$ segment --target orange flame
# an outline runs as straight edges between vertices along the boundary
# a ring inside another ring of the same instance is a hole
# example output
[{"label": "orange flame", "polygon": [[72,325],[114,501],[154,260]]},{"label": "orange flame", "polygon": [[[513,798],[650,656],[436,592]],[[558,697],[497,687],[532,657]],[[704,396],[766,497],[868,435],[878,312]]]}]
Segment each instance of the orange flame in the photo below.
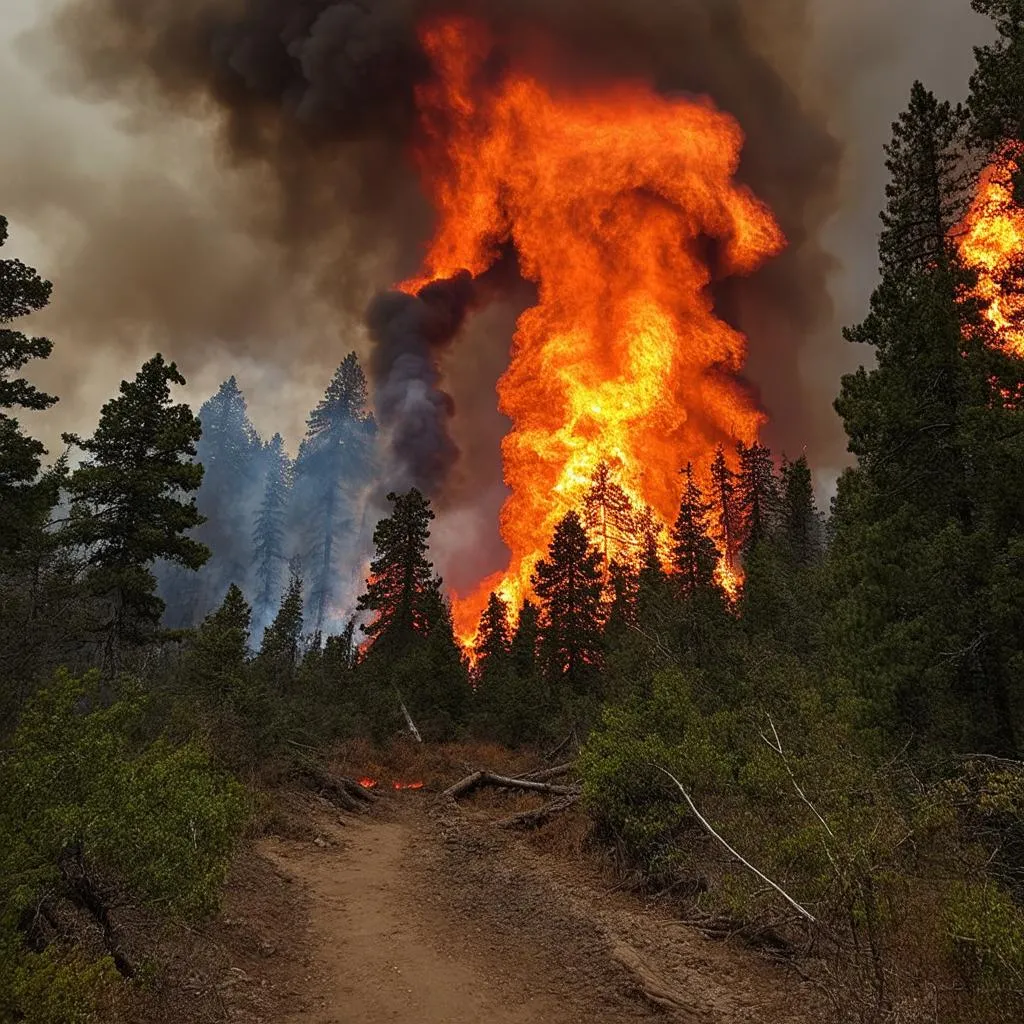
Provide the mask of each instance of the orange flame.
[{"label": "orange flame", "polygon": [[715,316],[709,291],[711,244],[717,275],[750,273],[786,243],[768,208],[735,180],[743,138],[736,122],[705,99],[665,98],[641,82],[568,87],[551,83],[516,58],[495,74],[490,32],[474,20],[450,18],[427,23],[420,35],[436,76],[417,93],[425,140],[416,156],[425,185],[440,218],[420,277],[403,285],[410,290],[465,269],[478,276],[498,259],[500,246],[514,244],[522,274],[537,285],[539,300],[518,322],[509,368],[498,385],[500,408],[514,423],[502,446],[505,479],[512,492],[501,514],[501,534],[510,550],[509,569],[483,581],[475,593],[455,601],[454,614],[458,635],[471,638],[490,590],[496,590],[515,611],[531,591],[531,571],[546,551],[557,521],[579,504],[600,461],[606,460],[637,510],[649,505],[665,524],[674,521],[680,495],[678,469],[692,461],[705,476],[717,443],[754,442],[765,417],[735,376],[746,359],[746,338]]},{"label": "orange flame", "polygon": [[367,777],[363,777],[358,780],[358,784],[363,788],[370,789],[377,787],[377,782],[375,779]]},{"label": "orange flame", "polygon": [[976,195],[962,222],[954,231],[964,263],[978,275],[975,297],[983,302],[985,315],[994,329],[1002,347],[1013,355],[1024,358],[1024,292],[1006,285],[1006,277],[1024,254],[1024,208],[1015,204],[1013,178],[1020,170],[1019,161],[1024,152],[1024,146],[1012,143],[981,175]]},{"label": "orange flame", "polygon": [[424,788],[424,783],[420,781],[405,782],[401,781],[393,781],[393,787],[396,791],[411,790],[419,790]]}]

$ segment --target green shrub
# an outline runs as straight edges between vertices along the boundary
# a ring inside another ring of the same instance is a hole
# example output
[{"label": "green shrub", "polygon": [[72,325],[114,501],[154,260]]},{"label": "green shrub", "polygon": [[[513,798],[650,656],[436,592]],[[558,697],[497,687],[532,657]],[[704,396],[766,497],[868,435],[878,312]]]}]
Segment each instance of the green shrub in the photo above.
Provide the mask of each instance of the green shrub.
[{"label": "green shrub", "polygon": [[43,1021],[50,1019],[41,993],[52,990],[54,1007],[62,992],[79,993],[83,1016],[57,1014],[52,1019],[87,1020],[93,992],[104,988],[110,965],[57,954],[52,935],[38,923],[54,918],[47,910],[65,901],[89,914],[107,913],[122,897],[167,916],[195,920],[215,911],[231,855],[247,820],[247,803],[242,785],[212,767],[206,753],[194,742],[177,747],[161,739],[147,744],[135,738],[144,703],[137,686],[126,686],[117,701],[103,702],[97,674],[77,679],[63,671],[29,702],[0,764],[0,947],[11,951],[15,967],[0,977],[4,990],[0,996],[19,1013]]},{"label": "green shrub", "polygon": [[951,955],[962,977],[970,987],[995,992],[1011,991],[1020,992],[1024,984],[1024,912],[1003,888],[989,880],[975,882],[959,882],[953,888],[946,907],[946,917]]}]

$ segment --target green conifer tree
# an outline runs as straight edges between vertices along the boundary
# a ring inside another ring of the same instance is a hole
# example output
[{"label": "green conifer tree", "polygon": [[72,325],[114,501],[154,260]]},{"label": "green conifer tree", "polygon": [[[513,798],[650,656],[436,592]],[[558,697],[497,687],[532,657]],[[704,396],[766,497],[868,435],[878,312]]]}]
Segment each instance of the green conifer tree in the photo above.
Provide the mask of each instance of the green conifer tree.
[{"label": "green conifer tree", "polygon": [[672,531],[671,566],[672,579],[681,594],[685,597],[691,597],[697,590],[714,586],[716,569],[721,555],[710,534],[709,515],[713,506],[706,501],[695,479],[692,464],[688,464],[685,473],[685,483],[678,515]]},{"label": "green conifer tree", "polygon": [[151,635],[163,612],[163,603],[155,594],[156,581],[150,567],[159,558],[197,571],[209,557],[208,548],[187,536],[202,520],[192,495],[200,485],[204,469],[193,461],[201,425],[186,404],[173,404],[170,385],[186,383],[174,363],[167,364],[159,354],[145,364],[132,381],[122,381],[119,396],[104,405],[97,430],[89,440],[66,434],[65,441],[79,447],[87,457],[67,483],[72,506],[62,540],[83,550],[90,566],[89,581],[93,594],[107,607],[105,629],[107,663],[116,665],[118,646],[122,640],[139,641]]},{"label": "green conifer tree", "polygon": [[541,603],[540,647],[544,671],[552,687],[572,697],[593,695],[596,690],[603,652],[602,631],[602,554],[591,545],[577,512],[569,512],[557,525],[547,557],[538,563],[532,577],[533,587]]},{"label": "green conifer tree", "polygon": [[264,634],[258,658],[258,664],[265,676],[283,690],[292,683],[300,660],[303,618],[303,581],[301,576],[293,572],[276,617]]},{"label": "green conifer tree", "polygon": [[238,586],[232,583],[220,608],[210,615],[195,632],[190,643],[184,670],[191,684],[207,696],[221,698],[235,691],[242,684],[249,657],[251,610]]},{"label": "green conifer tree", "polygon": [[[50,300],[52,285],[40,278],[34,269],[15,259],[1,259],[0,264],[0,554],[18,551],[37,542],[48,514],[56,499],[54,480],[39,480],[41,457],[46,453],[42,444],[24,434],[17,419],[5,412],[12,409],[45,410],[57,402],[57,398],[40,391],[16,373],[32,360],[48,358],[52,351],[52,341],[42,337],[29,337],[11,326],[16,320],[45,308]],[[8,238],[8,221],[0,216],[0,248]]]}]

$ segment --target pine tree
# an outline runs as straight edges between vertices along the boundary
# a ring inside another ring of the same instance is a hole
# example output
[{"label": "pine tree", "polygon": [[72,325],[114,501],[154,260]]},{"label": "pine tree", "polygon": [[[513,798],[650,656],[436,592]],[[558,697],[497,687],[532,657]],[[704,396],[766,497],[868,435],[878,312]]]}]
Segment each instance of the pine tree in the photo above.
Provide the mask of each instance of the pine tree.
[{"label": "pine tree", "polygon": [[[39,480],[41,458],[45,453],[44,445],[23,433],[17,420],[1,410],[20,408],[36,411],[47,409],[58,401],[55,397],[39,391],[23,377],[13,376],[32,360],[49,358],[53,342],[43,337],[29,337],[9,326],[17,319],[45,308],[49,303],[52,285],[41,279],[35,270],[14,259],[1,259],[0,264],[0,553],[17,551],[34,542],[30,538],[38,536],[56,496],[49,482]],[[8,234],[8,221],[0,216],[0,248],[5,244]]]},{"label": "pine tree", "polygon": [[1011,140],[1024,141],[1024,0],[972,0],[971,5],[974,10],[988,17],[995,23],[997,39],[988,45],[975,48],[976,69],[971,78],[968,107],[971,118],[972,135],[992,153]]},{"label": "pine tree", "polygon": [[736,491],[736,477],[727,462],[723,446],[719,445],[712,464],[711,473],[713,488],[712,498],[713,512],[716,525],[716,541],[721,549],[727,565],[732,568],[736,564],[742,544],[742,521]]},{"label": "pine tree", "polygon": [[607,566],[612,558],[630,551],[635,547],[636,515],[631,501],[623,489],[612,477],[608,462],[602,461],[597,467],[590,487],[583,500],[583,520]]},{"label": "pine tree", "polygon": [[507,662],[510,655],[511,635],[508,604],[495,593],[491,593],[486,607],[481,617],[476,638],[477,667],[481,678],[486,678],[489,671]]},{"label": "pine tree", "polygon": [[267,677],[283,689],[293,681],[300,657],[303,617],[303,582],[301,577],[293,572],[275,619],[264,633],[258,659],[258,664]]},{"label": "pine tree", "polygon": [[960,174],[944,155],[952,151],[958,114],[915,92],[911,110],[899,120],[889,163],[892,174],[881,250],[882,282],[872,297],[869,317],[845,336],[873,347],[878,367],[844,377],[837,405],[858,463],[839,480],[829,578],[835,594],[828,637],[847,674],[875,708],[879,722],[945,752],[965,746],[995,752],[1016,749],[1014,702],[1020,700],[1009,653],[997,637],[993,619],[1001,615],[988,583],[1013,546],[993,529],[994,498],[1010,454],[1000,441],[1016,432],[1009,422],[1015,415],[992,392],[1005,356],[990,348],[975,304],[963,300],[968,282],[947,232],[955,213]]},{"label": "pine tree", "polygon": [[196,631],[191,641],[183,673],[195,687],[208,696],[222,697],[237,689],[243,679],[249,656],[249,634],[251,619],[251,610],[238,586],[232,584],[220,608],[209,616]]},{"label": "pine tree", "polygon": [[720,553],[710,534],[709,516],[712,506],[706,502],[695,480],[692,464],[688,464],[685,473],[685,484],[678,515],[672,531],[671,566],[672,579],[684,597],[692,596],[698,589],[715,586],[715,574],[720,557]]},{"label": "pine tree", "polygon": [[367,382],[354,352],[341,363],[318,406],[309,415],[306,437],[301,444],[294,468],[294,484],[291,504],[293,527],[309,580],[308,615],[313,630],[323,630],[343,587],[359,572],[363,549],[365,494],[372,477],[374,465],[373,448],[376,426],[368,410]]},{"label": "pine tree", "polygon": [[969,185],[969,175],[964,163],[965,114],[961,107],[939,102],[920,82],[914,82],[908,108],[893,125],[892,141],[886,146],[886,165],[891,179],[886,188],[887,206],[880,216],[883,224],[879,247],[883,275],[890,275],[894,282],[906,282],[908,273],[946,265],[952,249],[948,233],[963,217]]},{"label": "pine tree", "polygon": [[517,675],[522,678],[532,677],[536,673],[539,643],[539,635],[540,609],[533,601],[526,600],[521,608],[516,627],[513,633],[510,645],[510,656],[513,667]]},{"label": "pine tree", "polygon": [[386,499],[393,504],[392,514],[379,522],[374,534],[376,556],[371,565],[365,593],[359,597],[358,609],[375,614],[374,620],[361,628],[371,640],[373,648],[382,648],[391,653],[408,648],[416,637],[426,635],[441,583],[434,577],[432,563],[427,559],[431,521],[435,518],[429,502],[417,489],[402,495],[390,493]]},{"label": "pine tree", "polygon": [[201,425],[186,404],[172,404],[170,385],[186,383],[173,363],[167,364],[159,354],[144,365],[133,381],[122,381],[119,396],[104,405],[97,430],[90,440],[67,434],[64,441],[78,446],[88,458],[71,476],[68,485],[71,502],[69,522],[63,534],[63,542],[80,547],[88,558],[92,591],[106,602],[110,612],[105,627],[108,661],[116,667],[118,646],[121,639],[140,640],[158,624],[164,603],[155,595],[156,581],[150,567],[159,558],[197,571],[209,557],[209,551],[187,534],[203,521],[190,494],[199,488],[204,470],[194,460]]},{"label": "pine tree", "polygon": [[601,608],[603,587],[601,570],[602,554],[590,544],[577,512],[569,512],[558,524],[546,558],[538,562],[532,577],[533,588],[541,602],[541,649],[544,668],[548,679],[573,695],[580,696],[593,691],[602,657]]},{"label": "pine tree", "polygon": [[210,548],[212,556],[200,573],[201,592],[192,613],[201,613],[222,595],[232,582],[247,587],[254,559],[251,540],[251,509],[260,488],[262,444],[249,418],[245,399],[233,375],[221,385],[217,393],[202,405],[199,413],[202,435],[197,446],[197,457],[204,470],[202,485],[197,496],[197,506],[205,521],[196,532],[196,538]]},{"label": "pine tree", "polygon": [[770,450],[756,442],[749,447],[739,442],[737,449],[740,465],[736,490],[737,506],[742,525],[743,553],[748,554],[773,536],[777,525],[779,512],[779,495]]},{"label": "pine tree", "polygon": [[252,539],[252,545],[255,562],[256,594],[254,602],[254,611],[257,624],[267,621],[280,596],[283,571],[287,561],[286,517],[289,497],[291,466],[280,434],[275,434],[267,446],[265,457],[267,468],[263,488],[263,495],[256,516]]},{"label": "pine tree", "polygon": [[786,555],[790,562],[798,568],[806,568],[818,559],[822,550],[822,524],[815,503],[811,471],[805,455],[793,462],[785,461],[782,470],[782,533]]}]

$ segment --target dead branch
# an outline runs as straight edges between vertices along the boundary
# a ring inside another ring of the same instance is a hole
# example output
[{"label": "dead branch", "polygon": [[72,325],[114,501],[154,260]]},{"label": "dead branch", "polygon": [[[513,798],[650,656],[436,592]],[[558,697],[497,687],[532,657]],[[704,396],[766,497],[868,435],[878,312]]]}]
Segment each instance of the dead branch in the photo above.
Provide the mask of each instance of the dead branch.
[{"label": "dead branch", "polygon": [[806,805],[818,820],[831,838],[835,838],[834,834],[826,821],[813,805],[797,781],[784,752],[780,738],[770,714],[767,714],[768,720],[774,736],[774,743],[761,734],[762,740],[774,751],[779,755],[795,789],[802,802]]},{"label": "dead branch", "polygon": [[500,820],[496,824],[499,828],[518,829],[526,830],[539,827],[545,824],[555,816],[571,808],[580,800],[580,794],[572,794],[551,801],[540,808],[515,814]]},{"label": "dead branch", "polygon": [[423,744],[423,739],[404,702],[399,691],[398,692],[397,687],[395,691],[399,699],[399,704],[410,733],[417,742]]},{"label": "dead branch", "polygon": [[500,788],[518,789],[549,794],[555,796],[566,796],[578,794],[578,787],[571,787],[524,779],[515,779],[484,771],[476,771],[445,790],[442,796],[455,800],[484,785]]},{"label": "dead branch", "polygon": [[698,810],[686,790],[675,776],[659,765],[650,765],[665,775],[676,785],[686,801],[691,811],[708,833],[718,842],[737,860],[764,882],[777,891],[799,914],[812,923],[817,924],[817,920],[810,912],[791,897],[776,883],[769,878],[744,858],[719,835],[707,820]]},{"label": "dead branch", "polygon": [[554,779],[563,777],[571,773],[574,766],[572,762],[570,762],[554,767],[535,771],[523,774],[516,777],[523,780],[539,782],[548,782]]}]

